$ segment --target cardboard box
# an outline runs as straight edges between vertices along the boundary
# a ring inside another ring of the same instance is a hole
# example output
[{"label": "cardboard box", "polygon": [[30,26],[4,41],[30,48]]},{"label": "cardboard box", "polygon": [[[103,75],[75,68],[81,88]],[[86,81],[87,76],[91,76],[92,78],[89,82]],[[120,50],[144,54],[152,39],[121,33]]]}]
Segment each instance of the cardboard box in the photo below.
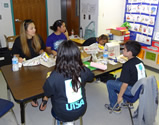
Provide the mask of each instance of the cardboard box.
[{"label": "cardboard box", "polygon": [[115,40],[119,41],[124,40],[124,35],[122,36],[113,35],[113,40]]},{"label": "cardboard box", "polygon": [[87,54],[84,50],[81,52],[81,58],[83,62],[86,61],[90,60],[91,56],[92,55]]},{"label": "cardboard box", "polygon": [[125,35],[125,31],[121,30],[111,29],[110,32],[111,33],[114,35],[121,36]]}]

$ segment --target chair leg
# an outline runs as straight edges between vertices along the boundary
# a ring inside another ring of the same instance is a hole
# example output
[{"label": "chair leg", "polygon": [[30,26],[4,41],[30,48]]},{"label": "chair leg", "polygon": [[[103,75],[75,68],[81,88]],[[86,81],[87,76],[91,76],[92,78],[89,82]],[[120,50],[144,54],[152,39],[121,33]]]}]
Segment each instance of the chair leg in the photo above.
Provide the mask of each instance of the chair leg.
[{"label": "chair leg", "polygon": [[[53,117],[53,122],[54,124],[52,125],[59,125],[57,123],[58,121],[54,118]],[[63,125],[63,122],[59,121],[60,123],[60,125]]]},{"label": "chair leg", "polygon": [[56,120],[53,116],[53,125],[56,125]]},{"label": "chair leg", "polygon": [[18,121],[12,108],[11,111],[15,120],[17,125],[19,125]]},{"label": "chair leg", "polygon": [[83,125],[83,119],[81,115],[80,120],[80,125]]},{"label": "chair leg", "polygon": [[132,124],[133,125],[134,125],[132,114],[130,107],[128,105],[128,108],[131,120]]}]

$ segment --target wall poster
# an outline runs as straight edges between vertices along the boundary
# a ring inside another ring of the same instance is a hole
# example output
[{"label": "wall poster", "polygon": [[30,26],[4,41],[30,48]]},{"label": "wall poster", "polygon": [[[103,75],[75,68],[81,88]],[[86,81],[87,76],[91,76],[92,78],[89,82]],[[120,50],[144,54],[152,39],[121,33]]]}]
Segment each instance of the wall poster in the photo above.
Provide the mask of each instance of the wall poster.
[{"label": "wall poster", "polygon": [[153,36],[156,19],[157,13],[158,12],[159,0],[126,0],[125,14],[124,18],[124,22],[126,21],[130,23],[131,27],[129,30],[130,30],[130,40],[135,40],[141,43],[141,44],[146,46],[151,45],[152,40]]}]

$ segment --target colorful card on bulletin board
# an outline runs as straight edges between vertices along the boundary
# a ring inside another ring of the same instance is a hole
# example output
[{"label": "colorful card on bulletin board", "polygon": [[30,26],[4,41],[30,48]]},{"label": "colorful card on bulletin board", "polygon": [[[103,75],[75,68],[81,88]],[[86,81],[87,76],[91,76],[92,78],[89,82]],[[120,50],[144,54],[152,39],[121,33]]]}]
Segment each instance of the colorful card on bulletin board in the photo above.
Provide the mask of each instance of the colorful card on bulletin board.
[{"label": "colorful card on bulletin board", "polygon": [[84,64],[84,65],[92,71],[97,69],[96,68],[91,66],[90,67],[90,62],[86,61],[82,63]]},{"label": "colorful card on bulletin board", "polygon": [[130,38],[131,40],[135,40],[141,43],[146,46],[149,45],[151,45],[152,39],[154,32],[154,28],[156,20],[156,16],[158,11],[159,1],[157,0],[126,0],[125,14],[124,18],[124,22],[126,22],[126,21],[130,23],[131,27],[129,30],[130,30]]}]

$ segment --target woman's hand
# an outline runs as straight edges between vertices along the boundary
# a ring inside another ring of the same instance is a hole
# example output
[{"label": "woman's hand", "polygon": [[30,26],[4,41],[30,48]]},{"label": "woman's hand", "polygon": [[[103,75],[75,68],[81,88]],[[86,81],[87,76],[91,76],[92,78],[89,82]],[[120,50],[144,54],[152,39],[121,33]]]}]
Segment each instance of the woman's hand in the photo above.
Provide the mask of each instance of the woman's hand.
[{"label": "woman's hand", "polygon": [[40,54],[42,54],[44,51],[42,48],[39,53]]},{"label": "woman's hand", "polygon": [[18,57],[18,62],[21,63],[25,60],[21,57]]},{"label": "woman's hand", "polygon": [[68,41],[69,39],[69,35],[67,29],[66,30],[64,33],[67,39]]}]

